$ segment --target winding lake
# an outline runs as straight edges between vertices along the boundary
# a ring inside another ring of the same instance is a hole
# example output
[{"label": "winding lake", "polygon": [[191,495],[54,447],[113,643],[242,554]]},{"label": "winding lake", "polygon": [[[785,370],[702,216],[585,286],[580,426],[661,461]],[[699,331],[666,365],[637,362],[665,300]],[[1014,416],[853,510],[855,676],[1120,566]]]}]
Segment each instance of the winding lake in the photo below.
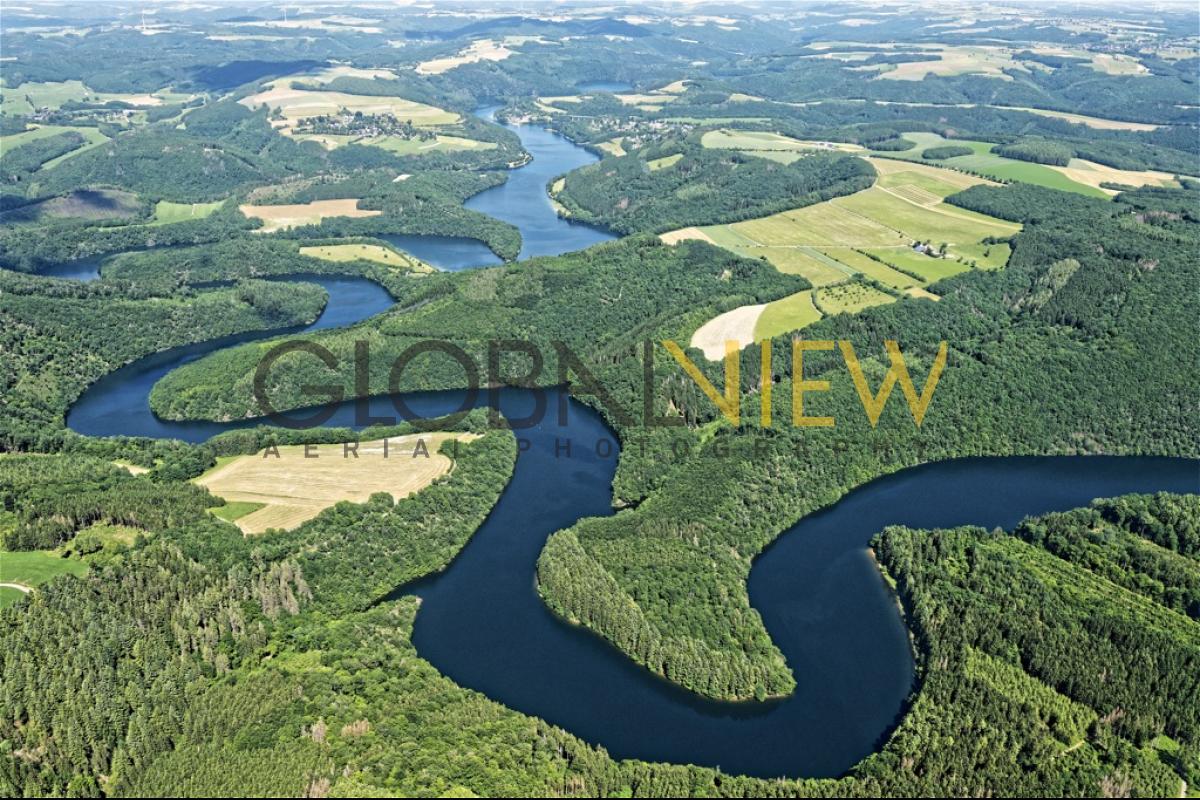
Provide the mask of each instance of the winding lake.
[{"label": "winding lake", "polygon": [[[532,156],[532,161],[511,172],[505,183],[479,193],[466,201],[465,206],[512,224],[520,230],[522,237],[521,259],[537,256],[555,255],[580,249],[615,238],[612,234],[581,223],[571,222],[559,217],[547,192],[547,187],[552,181],[568,172],[599,160],[597,156],[541,126],[505,124],[505,127],[517,135],[526,151]],[[496,107],[488,107],[475,112],[488,122],[495,122]]]},{"label": "winding lake", "polygon": [[[913,663],[903,622],[864,545],[889,523],[928,527],[968,524],[1010,527],[1026,515],[1079,506],[1098,496],[1150,491],[1198,491],[1200,463],[1181,459],[1088,457],[961,459],[909,469],[862,486],[832,507],[806,517],[783,534],[756,562],[749,580],[750,597],[797,678],[797,693],[777,702],[736,704],[707,702],[646,672],[594,635],[565,623],[548,611],[535,591],[535,563],[547,536],[587,516],[612,515],[611,488],[617,457],[598,455],[597,442],[614,440],[597,413],[571,400],[565,427],[554,418],[518,434],[527,442],[510,483],[483,526],[444,573],[398,589],[395,595],[414,593],[424,598],[413,635],[417,650],[447,676],[517,710],[539,716],[605,748],[614,756],[719,766],[726,772],[771,776],[827,776],[840,774],[878,747],[896,723],[913,685]],[[92,385],[68,413],[67,424],[80,433],[97,436],[133,435],[201,441],[222,430],[256,424],[254,420],[228,424],[160,421],[149,411],[148,394],[155,381],[175,367],[232,344],[281,333],[276,331],[231,337],[159,353],[118,370]],[[501,205],[522,229],[529,255],[576,249],[608,237],[606,233],[542,216],[546,180],[568,169],[567,161],[546,159],[533,179],[517,180],[532,164],[514,172],[508,186],[522,186],[524,194],[480,194],[474,201]],[[309,330],[347,325],[386,309],[392,301],[379,287],[362,279],[308,278],[329,292],[329,306]],[[442,415],[459,407],[462,392],[408,394],[406,401],[418,416]],[[511,417],[525,416],[538,400],[536,391],[508,389],[499,392],[498,406]],[[527,126],[513,128],[538,160],[539,140],[553,135]],[[353,403],[342,403],[328,425],[353,427]],[[397,414],[386,396],[370,399],[372,414]],[[579,150],[559,139],[550,151]],[[559,389],[542,396],[552,409]],[[592,158],[578,151],[569,163]]]}]

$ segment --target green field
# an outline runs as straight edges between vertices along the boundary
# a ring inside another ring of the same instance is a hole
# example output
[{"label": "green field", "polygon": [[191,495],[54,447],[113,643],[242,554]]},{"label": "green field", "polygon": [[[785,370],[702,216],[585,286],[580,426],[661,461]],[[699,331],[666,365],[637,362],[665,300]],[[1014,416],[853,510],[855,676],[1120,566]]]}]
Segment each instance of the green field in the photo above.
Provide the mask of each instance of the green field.
[{"label": "green field", "polygon": [[820,320],[823,316],[813,303],[813,290],[805,290],[780,300],[769,303],[760,316],[755,326],[754,335],[755,340],[761,340],[799,329]]},{"label": "green field", "polygon": [[5,586],[0,586],[0,610],[15,603],[24,598],[26,593],[18,589]]},{"label": "green field", "polygon": [[233,522],[238,519],[264,507],[267,504],[247,501],[227,501],[224,506],[216,507],[209,510],[215,516],[227,522]]},{"label": "green field", "polygon": [[858,152],[863,149],[856,145],[840,143],[803,141],[777,133],[764,131],[749,131],[722,129],[704,133],[701,139],[701,145],[707,148],[736,150],[784,163],[790,163],[805,155],[817,152]]},{"label": "green field", "polygon": [[869,257],[863,252],[850,248],[826,248],[822,250],[825,255],[838,261],[846,267],[879,282],[897,289],[904,289],[919,285],[919,281],[911,276],[898,271]]},{"label": "green field", "polygon": [[926,148],[947,145],[957,145],[969,147],[975,152],[971,155],[959,156],[934,162],[925,162],[981,174],[997,180],[1018,181],[1096,197],[1108,197],[1102,190],[1072,180],[1064,174],[1046,165],[1001,157],[992,153],[993,143],[971,140],[947,139],[935,133],[905,133],[905,138],[915,142],[916,146],[906,151],[879,153],[874,154],[882,157],[921,161],[920,154]]},{"label": "green field", "polygon": [[63,82],[26,82],[15,88],[0,87],[0,95],[3,99],[2,107],[6,114],[29,114],[40,108],[58,109],[68,101],[84,101],[98,103],[117,101],[136,106],[154,106],[169,102],[176,102],[186,99],[188,95],[178,95],[163,90],[150,94],[110,93],[94,91],[77,79]]},{"label": "green field", "polygon": [[203,218],[209,216],[220,208],[224,201],[216,201],[208,203],[177,203],[169,201],[159,201],[156,205],[153,218],[149,225],[161,225]]},{"label": "green field", "polygon": [[[62,574],[81,575],[87,571],[87,564],[80,560],[64,558],[54,551],[22,551],[18,552],[0,551],[0,583],[14,583],[29,587],[35,587]],[[19,590],[8,587],[0,587],[0,608],[17,601],[25,594]]]},{"label": "green field", "polygon": [[[985,238],[1010,236],[1021,230],[1018,225],[947,204],[943,198],[985,180],[962,173],[925,164],[869,157],[879,174],[875,185],[863,191],[810,206],[736,223],[693,228],[665,235],[670,242],[678,233],[685,238],[702,238],[745,257],[766,259],[781,272],[803,276],[815,287],[815,293],[803,293],[769,304],[756,323],[755,335],[761,338],[809,324],[825,314],[850,313],[896,301],[897,297],[852,279],[859,275],[898,290],[910,297],[935,297],[924,289],[935,282],[973,268],[990,269],[1003,267],[1011,253],[1008,244],[984,244]],[[926,243],[947,256],[930,256],[912,249],[916,243]]]},{"label": "green field", "polygon": [[968,270],[968,266],[953,259],[932,257],[906,248],[883,248],[879,249],[868,249],[864,251],[904,271],[920,275],[925,285]]}]

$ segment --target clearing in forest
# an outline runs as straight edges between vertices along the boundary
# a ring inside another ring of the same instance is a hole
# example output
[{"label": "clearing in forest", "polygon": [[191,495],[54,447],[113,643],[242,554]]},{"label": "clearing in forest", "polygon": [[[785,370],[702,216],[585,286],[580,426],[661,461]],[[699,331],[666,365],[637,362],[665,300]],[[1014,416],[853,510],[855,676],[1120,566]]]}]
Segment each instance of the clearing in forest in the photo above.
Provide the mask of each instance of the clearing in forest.
[{"label": "clearing in forest", "polygon": [[790,163],[806,155],[819,152],[863,152],[863,148],[856,144],[823,141],[801,140],[774,132],[721,129],[707,132],[701,137],[701,145],[706,148],[735,150],[784,163]]},{"label": "clearing in forest", "polygon": [[67,558],[57,551],[23,551],[13,552],[0,550],[0,609],[19,601],[37,586],[62,574],[82,575],[88,570],[87,564],[79,559]]},{"label": "clearing in forest", "polygon": [[300,247],[300,255],[336,262],[342,262],[360,260],[371,261],[395,268],[415,272],[428,273],[436,271],[433,267],[405,253],[380,245],[357,243],[345,243],[347,244],[324,245]]},{"label": "clearing in forest", "polygon": [[179,203],[163,200],[156,204],[153,218],[149,225],[161,225],[204,218],[215,212],[225,203],[220,200],[207,203]]},{"label": "clearing in forest", "polygon": [[427,60],[416,65],[416,73],[423,75],[434,75],[441,74],[462,65],[484,61],[500,61],[510,57],[517,52],[509,46],[517,46],[529,40],[535,40],[539,37],[507,37],[502,40],[483,39],[472,42],[469,46],[452,56]]},{"label": "clearing in forest", "polygon": [[725,356],[726,341],[736,341],[741,349],[755,341],[758,321],[767,306],[766,304],[743,306],[721,314],[703,325],[694,332],[690,341],[690,347],[700,349],[708,360],[720,360]]},{"label": "clearing in forest", "polygon": [[292,227],[320,224],[327,217],[367,217],[380,215],[382,211],[357,208],[359,199],[345,199],[312,201],[306,204],[278,205],[241,205],[239,208],[245,216],[263,220],[264,224],[258,231],[264,233],[268,233]]},{"label": "clearing in forest", "polygon": [[470,440],[471,434],[435,432],[360,442],[355,451],[354,443],[310,445],[299,445],[278,447],[278,455],[271,448],[254,454],[225,459],[194,481],[235,507],[221,517],[229,518],[246,534],[261,533],[269,529],[292,529],[317,516],[322,510],[343,501],[362,503],[380,491],[400,499],[422,489],[450,471],[454,462],[438,451],[442,444],[450,439]]}]

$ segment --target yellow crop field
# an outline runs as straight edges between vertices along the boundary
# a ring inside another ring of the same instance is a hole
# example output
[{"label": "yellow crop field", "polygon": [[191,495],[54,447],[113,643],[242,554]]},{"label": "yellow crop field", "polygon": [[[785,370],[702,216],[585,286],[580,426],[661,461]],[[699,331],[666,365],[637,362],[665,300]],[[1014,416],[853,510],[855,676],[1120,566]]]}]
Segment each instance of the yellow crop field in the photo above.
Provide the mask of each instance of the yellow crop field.
[{"label": "yellow crop field", "polygon": [[438,452],[442,443],[455,438],[466,440],[470,435],[435,432],[358,443],[313,445],[307,449],[303,445],[278,447],[278,458],[270,448],[255,454],[226,459],[194,481],[230,503],[262,504],[258,508],[237,518],[235,523],[245,534],[261,533],[269,529],[291,529],[316,516],[323,510],[339,502],[365,502],[372,494],[384,492],[400,499],[427,486],[452,468],[452,459]]},{"label": "yellow crop field", "polygon": [[497,61],[506,59],[516,53],[504,43],[489,39],[483,39],[471,43],[467,48],[452,56],[428,60],[417,64],[416,73],[424,75],[434,75],[443,73],[462,65],[484,61]]},{"label": "yellow crop field", "polygon": [[360,260],[371,261],[395,268],[416,272],[428,273],[435,271],[433,267],[408,254],[380,245],[353,243],[326,245],[301,247],[299,251],[301,255],[337,262]]},{"label": "yellow crop field", "polygon": [[248,217],[261,219],[265,222],[259,232],[268,233],[291,227],[320,224],[323,219],[330,217],[367,217],[380,215],[382,211],[374,210],[358,209],[358,199],[317,200],[306,204],[278,205],[240,205],[240,210]]}]

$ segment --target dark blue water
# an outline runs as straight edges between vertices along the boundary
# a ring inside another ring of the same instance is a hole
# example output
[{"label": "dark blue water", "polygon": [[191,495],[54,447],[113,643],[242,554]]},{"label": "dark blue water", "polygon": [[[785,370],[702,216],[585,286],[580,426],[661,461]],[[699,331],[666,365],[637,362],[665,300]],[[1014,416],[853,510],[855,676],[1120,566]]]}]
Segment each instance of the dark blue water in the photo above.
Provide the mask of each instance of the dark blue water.
[{"label": "dark blue water", "polygon": [[[43,276],[74,280],[85,283],[95,281],[101,277],[101,270],[103,263],[119,254],[105,253],[99,255],[71,261],[61,262],[40,269],[37,274]],[[121,253],[139,253],[159,250],[178,249],[187,245],[167,244],[133,248]]]},{"label": "dark blue water", "polygon": [[431,265],[443,270],[454,271],[477,267],[498,265],[504,263],[485,243],[477,239],[460,237],[391,234],[377,235],[377,237]]},{"label": "dark blue water", "polygon": [[[547,188],[552,181],[568,172],[599,160],[595,155],[542,127],[533,125],[504,125],[520,138],[523,146],[532,156],[531,162],[511,172],[506,183],[484,191],[467,200],[465,207],[510,223],[519,228],[523,240],[519,258],[553,255],[580,249],[615,238],[612,234],[581,223],[570,222],[559,217],[551,202]],[[475,113],[489,122],[495,122],[495,108],[484,108]]]},{"label": "dark blue water", "polygon": [[[419,652],[447,676],[510,707],[540,717],[605,748],[613,757],[709,765],[727,772],[765,776],[837,776],[877,749],[894,725],[913,686],[913,664],[906,630],[894,601],[865,548],[871,537],[890,523],[927,527],[967,524],[1012,527],[1025,515],[1082,506],[1097,496],[1160,490],[1200,490],[1200,466],[1194,461],[1146,458],[1012,458],[951,461],[904,471],[861,488],[830,509],[807,517],[789,530],[754,564],[749,583],[750,597],[797,679],[796,694],[777,702],[732,704],[705,701],[647,673],[595,636],[565,624],[548,611],[535,591],[535,563],[547,535],[583,516],[608,514],[613,463],[595,455],[594,442],[609,435],[600,419],[575,407],[570,431],[534,429],[511,484],[491,516],[445,574],[411,588],[424,598],[413,636]],[[555,438],[573,439],[573,458],[555,457]]]},{"label": "dark blue water", "polygon": [[162,351],[143,358],[108,374],[90,386],[68,412],[66,424],[77,432],[94,436],[124,435],[157,438],[175,438],[191,442],[200,442],[235,425],[202,422],[176,423],[161,420],[150,411],[149,392],[161,378],[176,368],[216,351],[238,344],[288,333],[296,334],[350,325],[386,310],[394,304],[391,296],[380,286],[364,279],[303,275],[302,280],[322,286],[328,294],[328,302],[322,313],[312,325],[282,331],[277,330],[240,334]]}]

